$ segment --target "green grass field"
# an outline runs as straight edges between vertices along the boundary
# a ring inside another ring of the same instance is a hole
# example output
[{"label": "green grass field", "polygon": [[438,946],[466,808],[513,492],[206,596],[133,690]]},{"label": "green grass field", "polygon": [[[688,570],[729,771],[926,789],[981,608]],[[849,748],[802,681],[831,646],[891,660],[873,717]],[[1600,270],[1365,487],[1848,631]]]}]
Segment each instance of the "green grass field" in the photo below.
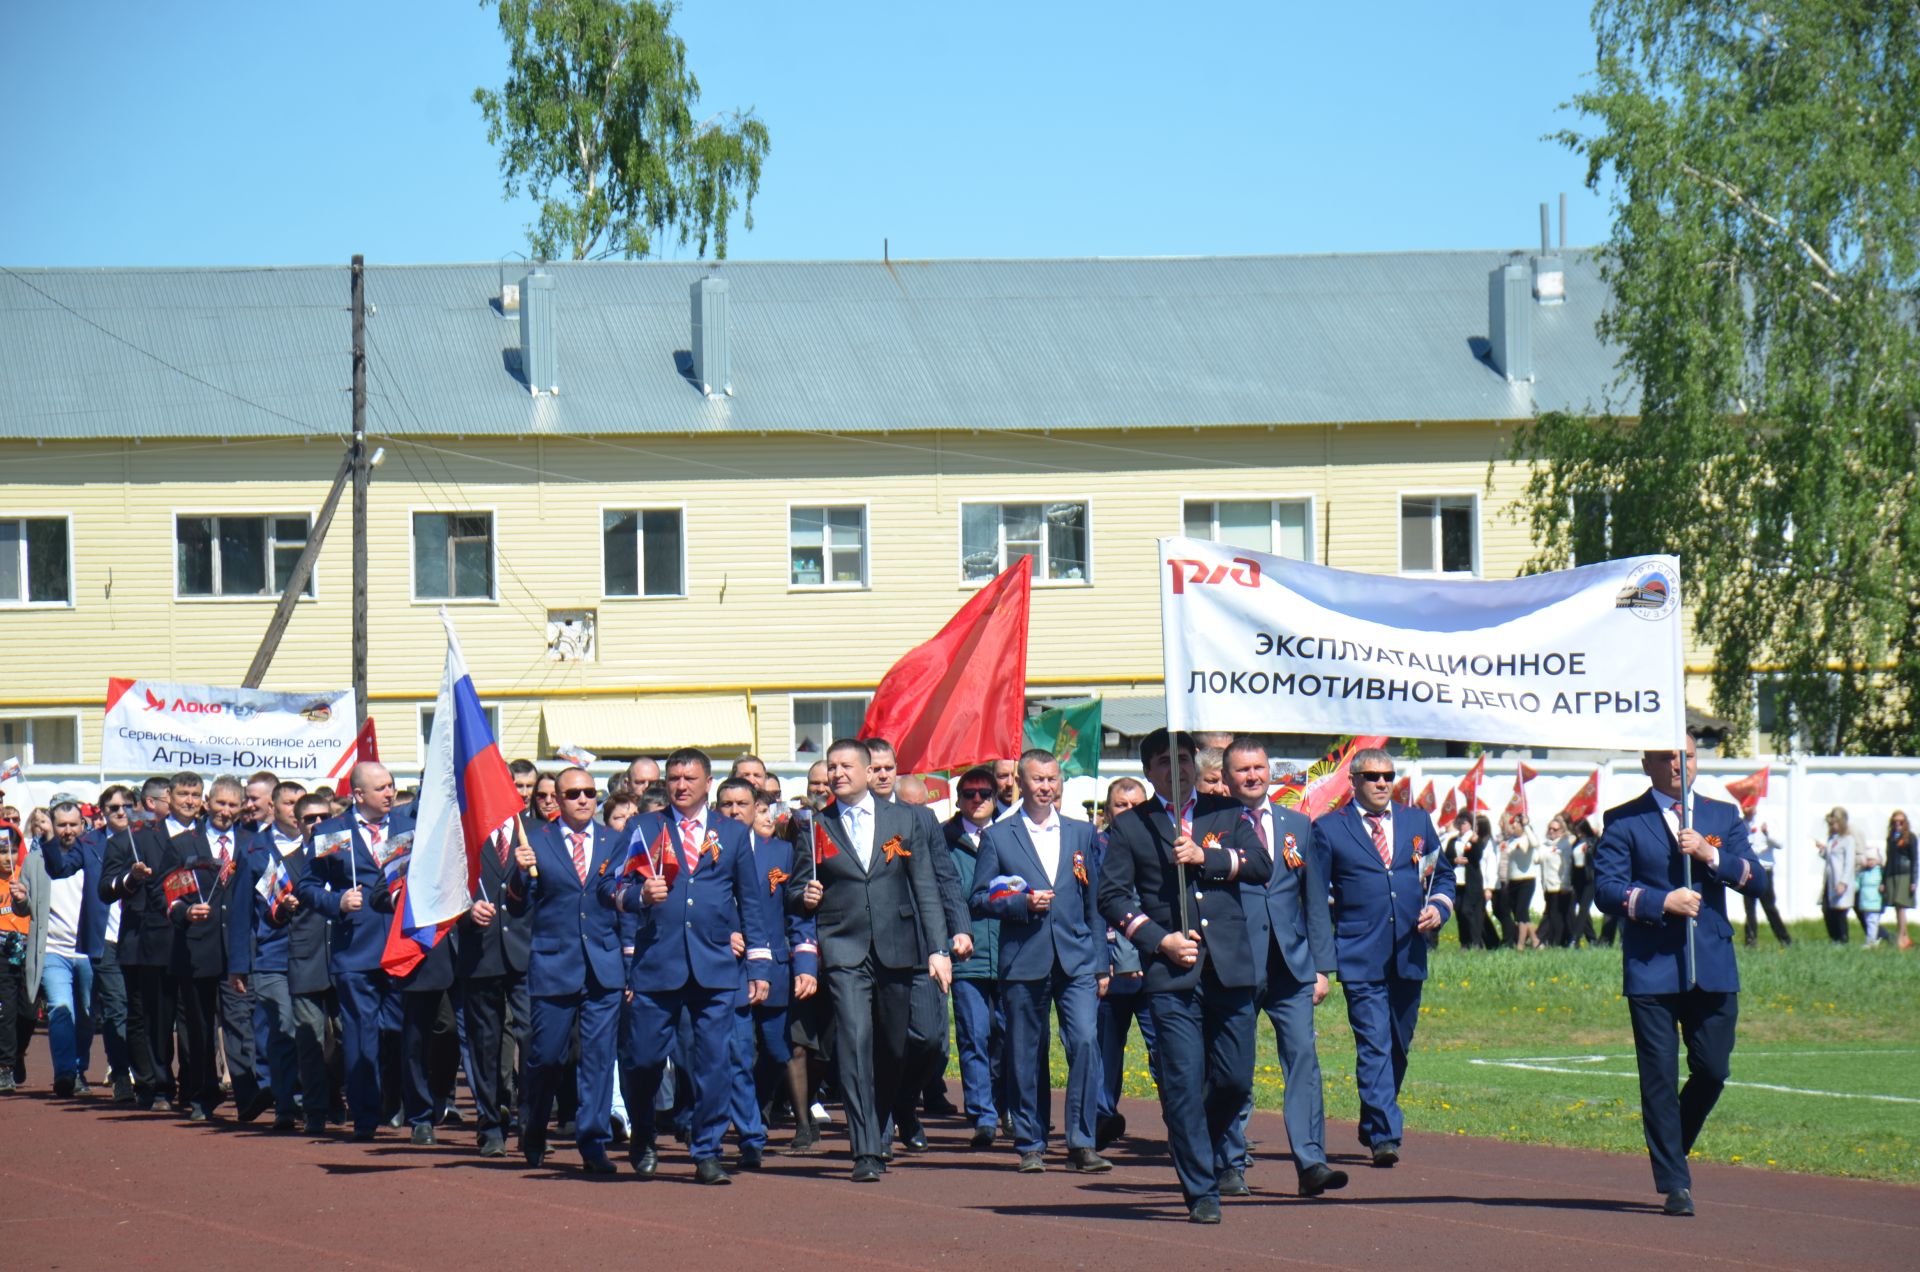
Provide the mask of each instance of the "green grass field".
[{"label": "green grass field", "polygon": [[[1743,990],[1732,1080],[1694,1152],[1697,1159],[1795,1171],[1920,1183],[1920,949],[1900,955],[1891,948],[1831,947],[1816,923],[1795,926],[1795,946],[1782,951],[1767,936],[1756,950],[1740,950]],[[1410,1129],[1643,1154],[1632,1044],[1618,950],[1461,951],[1450,928],[1434,956],[1401,1106]],[[1351,1040],[1338,983],[1317,1015],[1328,1115],[1350,1121],[1357,1117]],[[1270,1027],[1263,1022],[1255,1092],[1260,1107],[1278,1109],[1283,1085]],[[1127,1093],[1152,1099],[1154,1090],[1136,1034],[1127,1063]]]}]

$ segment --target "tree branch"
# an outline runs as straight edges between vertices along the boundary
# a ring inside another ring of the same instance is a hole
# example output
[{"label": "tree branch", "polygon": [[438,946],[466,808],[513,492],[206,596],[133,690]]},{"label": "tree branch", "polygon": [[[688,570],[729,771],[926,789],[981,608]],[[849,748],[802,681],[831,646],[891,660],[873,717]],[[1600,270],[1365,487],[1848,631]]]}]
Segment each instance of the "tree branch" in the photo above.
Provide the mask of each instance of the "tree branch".
[{"label": "tree branch", "polygon": [[[1701,172],[1684,162],[1678,165],[1682,173],[1727,195],[1739,208],[1777,233],[1789,238],[1812,264],[1830,281],[1839,282],[1839,275],[1826,260],[1805,238],[1794,233],[1782,222],[1764,210],[1740,188],[1720,178]],[[1833,289],[1816,280],[1810,280],[1814,289],[1835,304],[1841,303],[1841,298]]]}]

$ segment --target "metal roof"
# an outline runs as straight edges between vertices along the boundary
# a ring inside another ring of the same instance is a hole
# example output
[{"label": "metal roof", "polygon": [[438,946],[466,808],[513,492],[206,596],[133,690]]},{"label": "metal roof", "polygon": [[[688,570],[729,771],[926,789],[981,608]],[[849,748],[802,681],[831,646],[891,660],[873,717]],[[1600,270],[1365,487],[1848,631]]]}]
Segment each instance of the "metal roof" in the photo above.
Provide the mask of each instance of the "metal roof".
[{"label": "metal roof", "polygon": [[[554,263],[559,396],[531,398],[517,376],[518,320],[497,310],[499,283],[525,273],[524,265],[368,266],[366,286],[374,431],[392,433],[487,435],[1136,428],[1523,419],[1540,409],[1633,403],[1616,381],[1615,354],[1593,334],[1605,299],[1592,252],[1566,252],[1567,303],[1532,307],[1536,383],[1511,386],[1484,362],[1489,271],[1513,253],[1481,251],[1312,256],[888,262]],[[250,436],[345,432],[349,417],[349,271],[335,267],[0,270],[0,436],[48,438]],[[730,281],[732,398],[708,399],[687,379],[691,282],[712,271]]]}]

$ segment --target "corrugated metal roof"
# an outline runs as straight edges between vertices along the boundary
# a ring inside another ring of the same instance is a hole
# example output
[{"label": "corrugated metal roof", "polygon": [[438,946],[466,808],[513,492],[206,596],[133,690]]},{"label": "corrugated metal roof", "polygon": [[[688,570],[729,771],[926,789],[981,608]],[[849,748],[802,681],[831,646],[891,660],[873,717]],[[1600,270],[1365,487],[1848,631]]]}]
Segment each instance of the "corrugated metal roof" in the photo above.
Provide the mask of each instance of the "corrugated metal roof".
[{"label": "corrugated metal roof", "polygon": [[[370,377],[375,432],[481,435],[1131,428],[1513,419],[1619,396],[1612,353],[1593,333],[1604,299],[1592,253],[1566,252],[1567,303],[1532,307],[1537,383],[1511,386],[1477,357],[1487,331],[1487,274],[1510,254],[1491,251],[1330,256],[902,262],[554,263],[560,396],[532,400],[516,376],[519,322],[496,311],[500,265],[368,267]],[[350,411],[348,274],[344,266],[246,269],[12,269],[0,272],[1,436],[59,438],[277,435],[347,430]],[[733,398],[709,400],[686,379],[691,282],[716,267],[730,281]]]},{"label": "corrugated metal roof", "polygon": [[752,749],[753,729],[744,695],[710,695],[623,701],[611,700],[548,702],[542,705],[544,731],[550,746],[582,746],[590,750],[626,754],[669,751],[683,745],[723,751]]}]

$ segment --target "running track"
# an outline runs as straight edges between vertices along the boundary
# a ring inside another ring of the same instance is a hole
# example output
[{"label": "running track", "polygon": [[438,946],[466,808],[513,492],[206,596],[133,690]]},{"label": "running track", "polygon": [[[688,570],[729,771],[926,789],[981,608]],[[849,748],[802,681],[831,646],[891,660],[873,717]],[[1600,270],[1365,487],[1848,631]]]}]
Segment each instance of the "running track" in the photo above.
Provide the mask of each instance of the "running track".
[{"label": "running track", "polygon": [[[959,1123],[930,1123],[931,1153],[899,1159],[879,1185],[852,1186],[841,1135],[826,1158],[778,1159],[726,1188],[698,1188],[677,1143],[667,1142],[658,1181],[579,1176],[570,1148],[552,1154],[549,1168],[529,1172],[517,1157],[482,1163],[468,1129],[448,1128],[437,1147],[416,1149],[393,1131],[371,1146],[271,1134],[227,1121],[201,1127],[93,1099],[62,1102],[38,1084],[0,1101],[0,1259],[8,1269],[178,1267],[252,1270],[278,1263],[419,1271],[459,1263],[566,1270],[612,1266],[851,1270],[936,1267],[1134,1268],[1585,1267],[1908,1270],[1920,1265],[1920,1191],[1905,1186],[1781,1174],[1720,1165],[1695,1166],[1697,1219],[1661,1217],[1644,1158],[1434,1135],[1410,1134],[1400,1167],[1380,1172],[1361,1165],[1350,1124],[1328,1124],[1335,1161],[1355,1175],[1347,1190],[1313,1202],[1296,1198],[1279,1115],[1257,1114],[1253,1132],[1262,1145],[1250,1199],[1228,1200],[1220,1228],[1188,1226],[1160,1143],[1157,1108],[1133,1101],[1125,1109],[1136,1135],[1112,1147],[1116,1170],[1104,1176],[1016,1175],[1011,1150],[968,1151]],[[46,1050],[37,1044],[33,1071],[44,1082]]]}]

